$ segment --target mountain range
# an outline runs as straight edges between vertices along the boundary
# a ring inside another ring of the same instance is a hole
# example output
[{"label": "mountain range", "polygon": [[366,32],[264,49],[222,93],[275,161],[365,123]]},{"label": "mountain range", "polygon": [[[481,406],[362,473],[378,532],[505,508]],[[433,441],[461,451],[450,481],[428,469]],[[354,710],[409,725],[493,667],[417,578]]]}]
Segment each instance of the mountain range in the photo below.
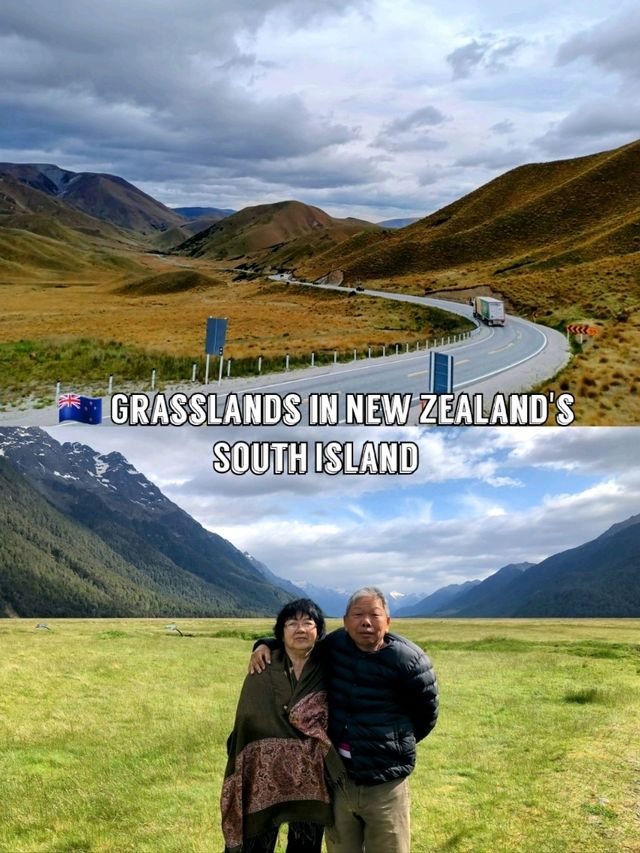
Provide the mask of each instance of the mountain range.
[{"label": "mountain range", "polygon": [[640,513],[612,526],[598,537],[582,545],[551,556],[538,564],[526,563],[507,565],[485,579],[447,587],[437,591],[415,606],[400,611],[397,616],[417,616],[471,618],[565,617],[570,618],[601,617],[640,617]]},{"label": "mountain range", "polygon": [[250,262],[254,268],[286,268],[297,265],[305,257],[334,248],[350,237],[368,231],[379,232],[380,227],[372,223],[352,218],[336,219],[320,209],[294,200],[248,207],[221,220],[175,247],[174,253],[192,257]]},{"label": "mountain range", "polygon": [[11,178],[50,198],[58,199],[72,208],[103,221],[144,235],[182,224],[185,218],[118,176],[89,172],[78,173],[62,169],[52,164],[22,164],[0,163],[0,176]]},{"label": "mountain range", "polygon": [[302,265],[301,273],[313,278],[339,267],[348,279],[393,277],[461,267],[485,262],[487,274],[497,276],[512,271],[526,272],[591,262],[605,257],[636,253],[640,248],[640,183],[631,177],[640,174],[640,141],[613,150],[574,159],[524,165],[511,170],[451,204],[405,228],[371,233],[366,244],[352,239]]},{"label": "mountain range", "polygon": [[[350,591],[337,591],[304,581],[279,578],[266,565],[205,528],[167,498],[119,453],[100,454],[80,442],[59,443],[39,428],[0,428],[0,616],[232,616],[273,615],[286,600],[311,596],[329,616],[341,616]],[[415,616],[468,618],[571,617],[640,617],[640,514],[614,525],[590,542],[552,556],[539,563],[509,564],[485,579],[447,586],[425,597],[394,592],[389,595],[392,617]]]},{"label": "mountain range", "polygon": [[224,616],[274,613],[292,596],[259,573],[248,558],[228,541],[206,529],[173,503],[118,453],[102,455],[76,441],[60,444],[39,428],[0,428],[0,616]]},{"label": "mountain range", "polygon": [[440,615],[446,611],[446,607],[450,601],[454,600],[460,595],[481,583],[481,580],[473,580],[458,584],[453,584],[445,586],[426,596],[408,606],[404,605],[397,611],[397,616],[402,617],[425,616]]},{"label": "mountain range", "polygon": [[640,172],[640,141],[617,149],[574,159],[524,165],[511,170],[419,221],[387,220],[378,225],[355,218],[337,219],[318,208],[293,200],[249,207],[234,212],[227,208],[169,208],[118,176],[89,172],[72,172],[51,164],[0,164],[0,231],[12,228],[12,234],[3,233],[3,248],[21,232],[80,248],[88,237],[121,247],[145,247],[188,257],[230,261],[243,268],[285,270],[313,280],[339,269],[347,283],[362,279],[394,279],[455,269],[462,270],[469,265],[493,279],[492,286],[499,289],[505,276],[583,265],[637,253],[640,248],[640,182],[631,179]]},{"label": "mountain range", "polygon": [[381,228],[403,228],[418,221],[419,217],[413,217],[409,218],[395,218],[381,221],[377,223]]}]

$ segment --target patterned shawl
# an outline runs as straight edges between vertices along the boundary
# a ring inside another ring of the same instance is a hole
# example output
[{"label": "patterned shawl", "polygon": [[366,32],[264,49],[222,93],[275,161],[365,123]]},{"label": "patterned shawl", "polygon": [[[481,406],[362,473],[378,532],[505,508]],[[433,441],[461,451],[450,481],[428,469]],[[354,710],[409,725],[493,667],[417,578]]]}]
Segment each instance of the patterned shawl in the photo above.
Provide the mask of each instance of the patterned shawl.
[{"label": "patterned shawl", "polygon": [[337,784],[345,773],[342,764],[327,735],[328,709],[321,668],[313,654],[307,662],[296,686],[292,686],[285,664],[285,651],[279,648],[272,653],[272,664],[262,673],[246,677],[239,700],[234,727],[227,744],[228,758],[221,798],[222,829],[228,851],[240,850],[244,841],[284,822],[307,821],[323,824],[332,823],[330,797],[325,777],[325,766],[330,780]]}]

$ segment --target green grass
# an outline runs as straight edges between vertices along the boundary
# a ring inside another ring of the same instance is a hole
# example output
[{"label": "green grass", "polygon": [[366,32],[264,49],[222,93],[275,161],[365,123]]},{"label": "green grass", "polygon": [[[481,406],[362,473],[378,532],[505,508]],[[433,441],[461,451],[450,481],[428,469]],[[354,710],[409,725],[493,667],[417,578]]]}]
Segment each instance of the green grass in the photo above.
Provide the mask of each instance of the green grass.
[{"label": "green grass", "polygon": [[24,340],[8,343],[0,343],[0,387],[4,394],[24,393],[29,388],[38,391],[52,386],[59,380],[65,387],[74,386],[107,389],[110,374],[114,376],[114,383],[138,381],[149,387],[151,380],[152,370],[156,368],[158,379],[164,382],[191,380],[193,362],[199,363],[199,373],[204,374],[204,358],[178,357],[151,351],[113,341],[107,342],[85,338],[62,339]]},{"label": "green grass", "polygon": [[[228,734],[253,638],[270,632],[274,620],[181,620],[176,623],[185,636],[165,628],[171,620],[109,620],[48,620],[49,631],[36,629],[37,620],[0,620],[0,804],[0,850],[4,853],[107,853],[205,853],[222,849],[218,804]],[[393,627],[427,648],[436,665],[441,691],[441,718],[432,735],[420,745],[417,769],[411,778],[414,853],[430,851],[638,851],[639,732],[640,728],[638,620],[411,620],[399,620]]]},{"label": "green grass", "polygon": [[[41,408],[51,402],[50,390],[59,380],[64,390],[70,387],[102,394],[107,393],[109,376],[114,375],[114,391],[124,383],[136,383],[140,390],[148,390],[151,386],[152,371],[156,369],[156,389],[171,383],[191,381],[193,364],[197,365],[196,380],[203,382],[205,375],[205,357],[201,355],[178,357],[160,352],[155,352],[120,343],[81,338],[68,340],[25,340],[9,343],[0,343],[0,390],[6,401],[29,393],[42,395],[35,408]],[[279,357],[245,357],[231,360],[231,378],[244,377],[285,371],[287,364],[290,370],[311,367],[311,353],[292,352],[286,361],[287,344],[283,343],[283,355]],[[318,350],[314,353],[313,364],[317,366],[354,361],[354,349]],[[357,350],[357,359],[386,355],[396,355],[396,344],[389,344],[383,349],[381,345]],[[209,378],[212,382],[218,377],[219,363],[217,357],[211,357]],[[403,337],[397,344],[399,353],[404,353],[407,343]],[[451,327],[457,335],[462,330],[452,322]],[[227,375],[228,359],[223,364],[223,376]],[[448,334],[443,325],[437,337]],[[416,343],[415,337],[409,345],[411,350],[415,349]],[[424,350],[426,341],[423,337],[418,343]],[[435,345],[433,337],[429,345]]]}]

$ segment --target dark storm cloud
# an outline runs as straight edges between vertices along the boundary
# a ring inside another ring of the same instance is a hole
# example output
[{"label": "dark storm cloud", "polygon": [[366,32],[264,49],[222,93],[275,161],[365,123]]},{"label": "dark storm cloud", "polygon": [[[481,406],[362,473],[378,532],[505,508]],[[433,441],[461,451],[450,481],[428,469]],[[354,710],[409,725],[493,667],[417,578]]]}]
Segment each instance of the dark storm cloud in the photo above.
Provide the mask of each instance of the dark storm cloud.
[{"label": "dark storm cloud", "polygon": [[[304,156],[347,142],[357,135],[352,128],[312,113],[296,93],[258,98],[251,86],[250,74],[260,73],[261,63],[240,47],[242,36],[257,30],[270,13],[277,13],[293,28],[312,18],[324,17],[368,5],[362,0],[313,4],[305,0],[238,0],[234,3],[188,0],[178,6],[168,0],[118,0],[107,5],[77,0],[31,4],[6,0],[0,12],[0,68],[4,83],[0,98],[0,146],[12,150],[64,151],[67,158],[107,162],[133,180],[139,180],[147,159],[182,161],[187,169],[197,164],[229,170],[234,175],[255,172],[254,164]],[[286,181],[286,170],[271,170],[268,181]]]},{"label": "dark storm cloud", "polygon": [[454,79],[467,78],[478,68],[484,68],[493,73],[503,70],[506,66],[505,61],[509,58],[525,43],[524,39],[513,37],[503,40],[499,39],[492,35],[488,35],[480,40],[473,39],[468,43],[456,49],[447,55],[446,59],[452,68]]}]

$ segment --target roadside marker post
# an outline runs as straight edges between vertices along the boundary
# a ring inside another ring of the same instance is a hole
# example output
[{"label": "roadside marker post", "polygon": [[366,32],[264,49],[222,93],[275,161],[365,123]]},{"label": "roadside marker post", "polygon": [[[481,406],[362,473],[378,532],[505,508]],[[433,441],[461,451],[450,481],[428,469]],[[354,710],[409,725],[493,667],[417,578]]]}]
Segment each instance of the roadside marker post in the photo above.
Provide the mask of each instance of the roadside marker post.
[{"label": "roadside marker post", "polygon": [[219,369],[218,384],[220,384],[222,378],[223,356],[226,334],[228,320],[225,318],[216,318],[210,317],[207,319],[205,343],[206,362],[205,373],[205,385],[209,384],[209,374],[210,358],[211,354],[218,354],[220,360]]},{"label": "roadside marker post", "polygon": [[434,351],[431,351],[429,357],[429,385],[428,389],[429,393],[452,393],[453,389],[453,375],[454,359],[451,355]]}]

